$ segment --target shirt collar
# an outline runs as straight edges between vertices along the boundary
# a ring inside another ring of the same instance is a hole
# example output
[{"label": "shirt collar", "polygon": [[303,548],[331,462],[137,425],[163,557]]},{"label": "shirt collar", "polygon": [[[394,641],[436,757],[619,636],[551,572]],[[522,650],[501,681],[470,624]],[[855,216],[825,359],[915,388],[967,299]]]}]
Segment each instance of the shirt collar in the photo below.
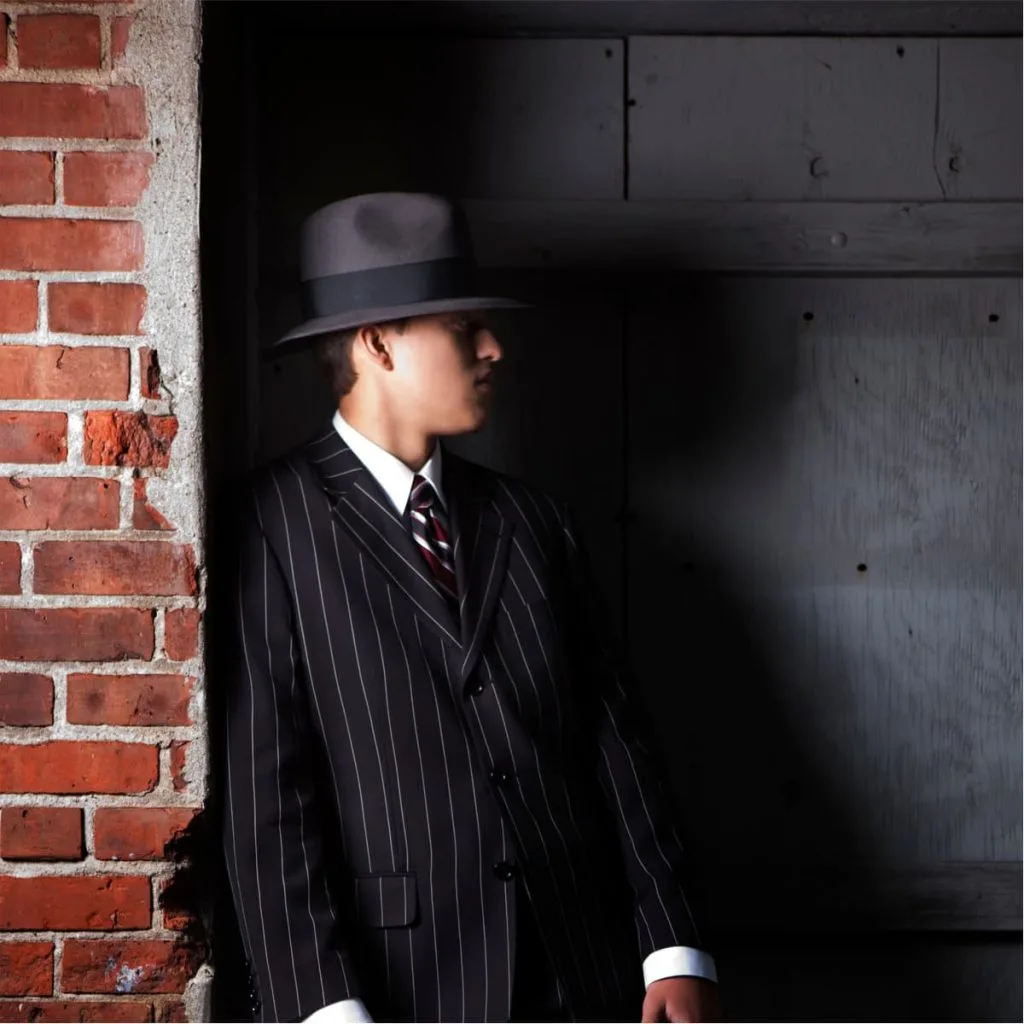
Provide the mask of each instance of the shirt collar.
[{"label": "shirt collar", "polygon": [[[383,489],[400,516],[405,514],[416,474],[400,460],[355,429],[336,411],[334,415],[333,424],[338,434]],[[433,452],[419,473],[430,482],[442,504],[447,506],[442,486],[441,446],[436,443]]]}]

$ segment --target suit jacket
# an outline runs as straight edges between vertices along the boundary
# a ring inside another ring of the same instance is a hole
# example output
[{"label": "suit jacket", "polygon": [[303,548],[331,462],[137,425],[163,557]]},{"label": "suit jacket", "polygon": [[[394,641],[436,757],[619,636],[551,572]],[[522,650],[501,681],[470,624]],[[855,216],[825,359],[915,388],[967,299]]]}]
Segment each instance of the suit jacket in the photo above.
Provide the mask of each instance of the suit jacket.
[{"label": "suit jacket", "polygon": [[458,612],[440,595],[404,523],[374,479],[333,429],[258,473],[238,527],[237,666],[228,681],[224,835],[227,865],[253,981],[254,1008],[263,1020],[298,1020],[330,1002],[361,997],[374,1019],[401,1021],[507,1021],[515,969],[516,891],[529,895],[573,1019],[635,1018],[643,1001],[642,958],[658,948],[699,943],[682,885],[684,855],[641,707],[614,666],[579,537],[567,510],[543,493],[445,452],[443,469],[461,601]]}]

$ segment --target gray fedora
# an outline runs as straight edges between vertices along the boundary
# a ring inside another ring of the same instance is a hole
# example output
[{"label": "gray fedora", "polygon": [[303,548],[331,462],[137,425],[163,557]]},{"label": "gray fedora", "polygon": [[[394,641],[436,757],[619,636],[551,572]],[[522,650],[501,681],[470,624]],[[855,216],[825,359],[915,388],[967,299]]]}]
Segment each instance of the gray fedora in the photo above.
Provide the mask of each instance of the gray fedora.
[{"label": "gray fedora", "polygon": [[388,192],[360,195],[329,204],[310,215],[301,228],[300,261],[304,322],[288,332],[272,346],[275,353],[327,332],[418,315],[455,311],[524,306],[515,300],[477,295],[475,262],[468,227],[461,210],[447,198],[432,194]]}]

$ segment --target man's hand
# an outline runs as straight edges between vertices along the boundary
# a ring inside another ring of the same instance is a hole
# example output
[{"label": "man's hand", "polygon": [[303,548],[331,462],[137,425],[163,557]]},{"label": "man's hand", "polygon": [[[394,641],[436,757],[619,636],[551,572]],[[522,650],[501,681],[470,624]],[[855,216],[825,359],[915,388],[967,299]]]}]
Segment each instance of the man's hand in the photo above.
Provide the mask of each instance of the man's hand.
[{"label": "man's hand", "polygon": [[718,986],[712,982],[698,977],[670,977],[651,983],[647,990],[642,1009],[642,1021],[646,1024],[661,1022],[715,1022],[722,1020],[718,994]]}]

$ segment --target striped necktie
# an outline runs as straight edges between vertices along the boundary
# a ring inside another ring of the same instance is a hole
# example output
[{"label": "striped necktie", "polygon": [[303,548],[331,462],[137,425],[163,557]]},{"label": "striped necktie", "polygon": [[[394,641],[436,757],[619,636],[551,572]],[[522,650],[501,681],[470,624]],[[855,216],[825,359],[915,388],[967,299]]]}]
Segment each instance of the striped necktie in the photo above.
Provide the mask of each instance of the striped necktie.
[{"label": "striped necktie", "polygon": [[409,513],[412,534],[417,546],[428,565],[441,593],[453,601],[457,601],[457,585],[449,533],[444,510],[429,481],[417,473],[414,478],[409,505]]}]

